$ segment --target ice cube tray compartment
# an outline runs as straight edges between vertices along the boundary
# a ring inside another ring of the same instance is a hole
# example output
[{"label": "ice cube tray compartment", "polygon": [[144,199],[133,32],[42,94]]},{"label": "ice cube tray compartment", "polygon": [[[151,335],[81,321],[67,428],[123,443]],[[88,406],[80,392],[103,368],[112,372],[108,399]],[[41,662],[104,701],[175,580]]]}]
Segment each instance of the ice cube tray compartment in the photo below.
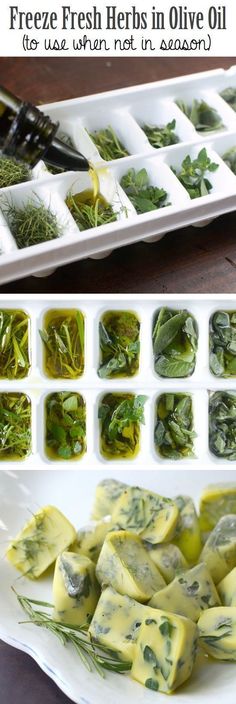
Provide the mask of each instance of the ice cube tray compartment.
[{"label": "ice cube tray compartment", "polygon": [[[92,468],[103,465],[110,471],[113,465],[124,469],[128,465],[142,469],[147,467],[167,469],[171,467],[196,468],[203,469],[209,466],[216,469],[218,465],[234,466],[226,460],[222,460],[212,455],[208,447],[208,412],[209,394],[217,390],[236,391],[236,377],[224,379],[213,375],[209,367],[209,325],[211,317],[216,310],[236,311],[236,299],[232,296],[197,297],[193,296],[124,296],[116,297],[78,296],[59,296],[48,300],[48,296],[32,297],[23,296],[20,300],[14,296],[6,297],[1,301],[0,310],[20,309],[28,314],[30,319],[30,349],[31,365],[28,376],[20,380],[12,380],[0,379],[0,392],[25,392],[31,400],[32,418],[32,453],[20,462],[0,461],[0,467],[5,468],[11,465],[24,468]],[[191,376],[179,379],[175,378],[171,379],[161,377],[155,372],[152,345],[152,332],[154,319],[158,309],[164,305],[174,310],[187,309],[194,317],[198,326],[199,336],[195,370]],[[102,397],[109,392],[126,392],[146,394],[148,398],[145,407],[145,425],[141,427],[140,450],[135,459],[110,461],[101,456],[99,448],[99,421],[97,417],[98,406]],[[75,380],[67,379],[51,379],[45,375],[43,345],[39,333],[43,326],[44,317],[48,310],[68,310],[76,309],[83,313],[85,324],[84,371],[80,377]],[[50,461],[45,453],[45,399],[47,395],[57,391],[77,392],[83,397],[86,405],[86,431],[87,451],[80,459],[72,461]],[[132,377],[102,379],[98,376],[99,356],[99,322],[105,312],[123,310],[134,312],[140,321],[140,351],[138,372]],[[192,397],[194,421],[194,428],[197,433],[197,437],[194,442],[196,458],[173,461],[161,458],[155,449],[154,440],[154,431],[156,420],[156,403],[159,396],[164,393],[189,393]]]},{"label": "ice cube tray compartment", "polygon": [[[150,242],[160,239],[167,232],[189,225],[201,226],[208,223],[211,219],[236,208],[236,198],[235,177],[222,161],[224,145],[236,141],[236,113],[219,94],[226,87],[236,87],[236,65],[225,71],[221,69],[109,92],[42,106],[42,110],[60,123],[59,131],[68,134],[74,144],[100,171],[102,193],[117,213],[117,221],[81,232],[75,223],[64,202],[68,189],[82,191],[90,183],[86,174],[63,173],[53,176],[42,161],[32,172],[32,179],[26,183],[2,189],[0,198],[10,197],[20,204],[24,204],[26,196],[42,195],[42,200],[54,209],[62,226],[61,236],[56,239],[19,250],[4,218],[0,212],[0,283],[32,274],[39,275],[50,273],[59,265],[89,257],[99,258],[108,255],[113,249],[142,240]],[[212,158],[219,163],[219,170],[210,176],[213,186],[212,194],[192,201],[171,171],[171,166],[179,165],[186,154],[196,154],[204,145]],[[119,185],[119,180],[129,168],[146,168],[151,177],[151,183],[165,187],[172,205],[139,216]],[[175,103],[176,99],[181,97],[188,102],[193,98],[204,99],[220,113],[225,129],[214,132],[198,133],[190,121]],[[130,154],[123,158],[107,162],[102,159],[88,132],[110,126],[114,129],[117,135]],[[149,142],[142,128],[145,123],[160,126],[167,123],[176,118],[176,132],[180,139],[179,143],[156,150]]]}]

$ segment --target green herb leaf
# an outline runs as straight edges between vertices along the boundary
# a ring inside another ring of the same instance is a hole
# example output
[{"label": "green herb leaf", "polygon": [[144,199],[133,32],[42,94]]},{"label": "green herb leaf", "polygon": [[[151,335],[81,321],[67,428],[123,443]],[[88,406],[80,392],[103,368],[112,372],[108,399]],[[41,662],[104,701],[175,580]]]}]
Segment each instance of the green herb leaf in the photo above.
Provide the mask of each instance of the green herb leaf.
[{"label": "green herb leaf", "polygon": [[120,184],[139,215],[159,208],[165,207],[171,203],[167,203],[167,192],[162,188],[158,188],[151,185],[147,172],[144,168],[137,172],[133,167],[121,178]]},{"label": "green herb leaf", "polygon": [[44,205],[40,198],[36,198],[38,202],[29,201],[22,207],[18,207],[6,198],[2,198],[0,204],[1,209],[8,222],[10,229],[19,249],[32,246],[58,238],[61,234],[62,228],[58,222],[55,214],[48,208]]},{"label": "green herb leaf", "polygon": [[174,119],[166,125],[161,127],[153,126],[145,124],[141,126],[148,139],[152,147],[157,149],[175,144],[179,142],[179,138],[175,132],[176,124],[176,120]]},{"label": "green herb leaf", "polygon": [[29,352],[29,320],[28,316],[24,311],[18,310],[0,310],[0,378],[15,379],[25,378],[28,374],[30,369]]},{"label": "green herb leaf", "polygon": [[186,457],[193,457],[194,446],[193,441],[196,435],[193,429],[193,421],[192,400],[190,395],[186,394],[172,394],[166,393],[159,396],[157,403],[157,421],[154,434],[155,445],[160,455],[165,458],[174,459],[183,459]]},{"label": "green herb leaf", "polygon": [[207,172],[215,172],[219,167],[219,165],[211,161],[207,153],[206,148],[203,148],[198,154],[197,158],[192,160],[188,154],[182,162],[181,169],[177,172],[172,166],[172,170],[175,174],[180,182],[188,192],[191,199],[205,196],[209,194],[212,189],[212,185],[207,176]]},{"label": "green herb leaf", "polygon": [[139,338],[140,324],[136,315],[128,311],[108,311],[103,316],[102,320],[99,324],[100,348],[100,354],[101,362],[98,373],[101,378],[115,377],[120,376],[131,376],[135,374],[139,367],[139,351],[140,347]]},{"label": "green herb leaf", "polygon": [[236,457],[236,394],[224,391],[222,392],[214,392],[210,397],[209,406],[209,446],[212,453],[217,456],[228,460],[235,461]]},{"label": "green herb leaf", "polygon": [[68,392],[57,392],[47,396],[45,409],[46,413],[46,452],[49,458],[55,460],[59,458],[63,460],[68,460],[74,458],[80,458],[84,453],[86,449],[86,414],[85,405],[82,396],[77,393],[71,394]]},{"label": "green herb leaf", "polygon": [[157,311],[154,322],[152,338],[153,338],[153,348],[155,359],[155,371],[161,376],[171,378],[178,378],[192,375],[195,368],[198,337],[198,332],[196,322],[187,310],[177,311],[163,307]]},{"label": "green herb leaf", "polygon": [[45,367],[47,375],[51,378],[64,378],[75,379],[81,376],[84,370],[84,316],[80,311],[74,310],[70,310],[64,311],[59,309],[48,311],[44,320],[45,328],[39,331],[42,340],[44,344],[45,358]]},{"label": "green herb leaf", "polygon": [[108,128],[92,132],[93,133],[88,132],[90,137],[96,146],[102,159],[108,161],[122,158],[129,155],[129,153],[117,136],[115,132],[111,126],[106,127]]},{"label": "green herb leaf", "polygon": [[101,422],[101,451],[104,456],[109,459],[119,457],[119,458],[134,457],[139,448],[140,423],[144,423],[144,406],[147,396],[135,396],[131,394],[105,394],[99,407],[98,416]]},{"label": "green herb leaf", "polygon": [[15,460],[23,459],[29,454],[31,447],[31,402],[27,395],[23,393],[15,393],[0,393],[0,460]]},{"label": "green herb leaf", "polygon": [[224,128],[224,125],[216,109],[211,107],[203,100],[199,101],[195,99],[190,106],[181,100],[177,100],[176,103],[181,110],[190,120],[198,132],[203,132],[216,131]]}]

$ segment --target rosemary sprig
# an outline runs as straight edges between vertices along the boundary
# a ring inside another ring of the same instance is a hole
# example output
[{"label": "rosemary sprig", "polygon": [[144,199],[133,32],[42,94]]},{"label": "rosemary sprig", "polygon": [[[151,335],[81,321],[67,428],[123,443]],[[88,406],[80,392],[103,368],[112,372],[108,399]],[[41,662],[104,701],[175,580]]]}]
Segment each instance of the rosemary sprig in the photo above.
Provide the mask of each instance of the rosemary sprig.
[{"label": "rosemary sprig", "polygon": [[15,379],[20,379],[27,376],[30,368],[29,353],[29,341],[28,337],[29,327],[29,319],[27,314],[21,310],[3,310],[0,310],[0,378]]},{"label": "rosemary sprig", "polygon": [[119,139],[111,126],[109,126],[105,129],[102,129],[88,134],[96,146],[102,159],[108,161],[123,158],[129,155],[129,153],[125,147]]},{"label": "rosemary sprig", "polygon": [[79,227],[81,231],[96,227],[113,222],[117,221],[117,216],[111,207],[100,194],[94,199],[92,193],[88,192],[87,196],[85,195],[83,201],[83,193],[74,195],[70,194],[66,200],[66,204],[70,211],[76,223]]},{"label": "rosemary sprig", "polygon": [[73,310],[64,311],[59,309],[49,311],[45,316],[43,329],[38,331],[43,342],[45,351],[45,368],[47,375],[51,378],[64,378],[75,379],[83,374],[84,366],[84,315],[78,310]]},{"label": "rosemary sprig", "polygon": [[6,157],[2,155],[0,157],[0,188],[4,188],[21,183],[31,180],[31,172],[29,168],[25,163],[19,162],[14,159]]},{"label": "rosemary sprig", "polygon": [[22,207],[17,207],[12,201],[6,200],[1,202],[1,209],[7,220],[12,233],[19,249],[32,246],[44,242],[52,240],[60,236],[61,232],[61,227],[58,222],[55,214],[38,198],[38,204],[30,200]]},{"label": "rosemary sprig", "polygon": [[[93,643],[87,631],[88,626],[74,626],[60,622],[53,621],[48,610],[53,609],[53,606],[47,602],[31,599],[17,593],[13,586],[12,589],[22,609],[28,617],[28,620],[19,623],[32,623],[37,626],[42,627],[48,630],[59,639],[63,646],[71,644],[80,658],[85,667],[89,672],[96,671],[103,677],[105,676],[103,670],[107,670],[119,673],[125,672],[131,669],[131,663],[120,661],[115,652],[104,646]],[[43,610],[32,607],[42,606]]]}]

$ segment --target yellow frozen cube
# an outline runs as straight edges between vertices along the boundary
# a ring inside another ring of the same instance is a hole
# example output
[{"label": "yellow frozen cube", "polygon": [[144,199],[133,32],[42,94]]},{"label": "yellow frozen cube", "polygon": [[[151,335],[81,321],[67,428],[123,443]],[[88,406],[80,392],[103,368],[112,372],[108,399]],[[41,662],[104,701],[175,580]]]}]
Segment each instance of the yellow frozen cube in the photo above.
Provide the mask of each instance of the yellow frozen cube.
[{"label": "yellow frozen cube", "polygon": [[60,552],[67,549],[74,541],[76,537],[76,532],[74,528],[64,515],[55,507],[50,505],[40,509],[37,513],[36,512],[12,542],[9,547],[6,554],[7,558],[18,570],[31,579],[35,579],[45,572],[48,567],[55,561]]},{"label": "yellow frozen cube", "polygon": [[54,575],[53,586],[54,612],[53,620],[75,625],[86,625],[91,622],[100,594],[100,590],[95,575],[95,567],[91,560],[85,556],[68,551],[63,553],[57,558]]},{"label": "yellow frozen cube", "polygon": [[205,564],[200,564],[176,577],[169,585],[155,594],[149,602],[149,605],[158,609],[163,609],[189,618],[193,621],[198,621],[201,611],[221,604],[220,599],[210,574]]},{"label": "yellow frozen cube", "polygon": [[170,541],[174,534],[179,514],[178,508],[172,500],[138,487],[130,487],[125,490],[116,503],[112,515],[112,524],[117,530],[121,529],[131,531],[141,536],[143,540],[153,544]]},{"label": "yellow frozen cube", "polygon": [[145,620],[140,629],[135,649],[135,654],[131,671],[131,676],[149,689],[160,692],[171,693],[190,677],[193,667],[196,655],[197,641],[197,627],[191,620],[158,609],[154,618]]},{"label": "yellow frozen cube", "polygon": [[194,504],[191,498],[187,496],[180,495],[174,498],[179,511],[179,516],[173,541],[174,544],[178,546],[189,564],[194,564],[198,560],[202,547],[199,521]]},{"label": "yellow frozen cube", "polygon": [[143,603],[148,601],[153,593],[165,586],[165,581],[151,559],[140,538],[132,533],[127,531],[118,531],[109,533],[104,542],[98,561],[96,569],[96,575],[98,580],[102,586],[111,586],[122,595],[127,595]]},{"label": "yellow frozen cube", "polygon": [[223,607],[214,608],[204,612],[201,616],[198,622],[199,636],[199,644],[208,654],[214,658],[221,660],[227,660],[236,661],[236,607],[231,607],[221,606]]}]

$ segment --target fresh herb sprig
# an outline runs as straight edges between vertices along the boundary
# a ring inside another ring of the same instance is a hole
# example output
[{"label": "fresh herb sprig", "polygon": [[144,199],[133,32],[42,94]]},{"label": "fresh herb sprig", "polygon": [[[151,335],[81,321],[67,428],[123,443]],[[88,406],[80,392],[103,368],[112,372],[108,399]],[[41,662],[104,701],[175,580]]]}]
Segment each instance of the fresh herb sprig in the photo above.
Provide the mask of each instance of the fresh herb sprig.
[{"label": "fresh herb sprig", "polygon": [[192,123],[197,131],[202,133],[212,131],[216,131],[224,128],[224,125],[219,114],[216,109],[210,106],[203,100],[199,101],[194,99],[191,105],[181,100],[177,100],[176,104]]},{"label": "fresh herb sprig", "polygon": [[1,209],[8,222],[10,228],[19,249],[32,246],[58,238],[62,230],[61,225],[58,223],[56,215],[48,208],[42,202],[39,197],[37,204],[30,200],[22,207],[18,207],[11,201],[6,200],[1,202]]},{"label": "fresh herb sprig", "polygon": [[206,148],[203,148],[198,154],[197,158],[191,159],[190,155],[186,156],[182,163],[180,171],[178,171],[172,167],[172,169],[180,182],[188,192],[191,199],[205,196],[209,194],[213,187],[207,176],[207,172],[214,173],[219,168],[219,164],[212,162],[207,153]]},{"label": "fresh herb sprig", "polygon": [[167,192],[162,188],[156,187],[150,184],[150,180],[146,169],[144,168],[139,171],[135,171],[132,167],[121,179],[120,184],[139,215],[151,211],[170,205],[167,201]]},{"label": "fresh herb sprig", "polygon": [[19,459],[24,459],[31,449],[31,402],[27,395],[23,393],[15,393],[0,393],[0,460]]},{"label": "fresh herb sprig", "polygon": [[140,424],[145,424],[144,411],[144,405],[147,399],[147,396],[119,393],[109,393],[104,396],[98,411],[98,416],[101,422],[101,443],[100,445],[102,454],[108,459],[125,458],[133,458],[137,453],[139,448]]},{"label": "fresh herb sprig", "polygon": [[194,456],[194,439],[197,435],[193,429],[193,423],[192,400],[189,394],[183,394],[165,393],[158,398],[157,405],[157,421],[154,436],[155,444],[158,451],[161,456],[172,460],[176,460]]},{"label": "fresh herb sprig", "polygon": [[223,160],[231,171],[236,175],[236,146],[234,147],[233,147],[226,152],[224,154],[222,157]]},{"label": "fresh herb sprig", "polygon": [[234,461],[236,460],[236,394],[224,391],[222,392],[219,391],[214,393],[210,396],[209,407],[209,446],[212,453],[218,457],[229,460]]},{"label": "fresh herb sprig", "polygon": [[17,160],[0,155],[0,188],[5,188],[25,182],[29,181],[31,178],[31,172],[28,166],[22,162],[17,161]]},{"label": "fresh herb sprig", "polygon": [[227,377],[236,376],[236,311],[216,311],[211,318],[210,323],[210,368],[213,374],[219,377]]},{"label": "fresh herb sprig", "polygon": [[98,150],[100,155],[105,161],[109,161],[118,159],[123,158],[130,155],[126,148],[119,139],[116,134],[114,130],[110,125],[106,129],[102,129],[88,134],[96,146]]},{"label": "fresh herb sprig", "polygon": [[228,87],[221,92],[220,95],[233,110],[236,111],[236,88],[230,87]]},{"label": "fresh herb sprig", "polygon": [[21,379],[27,376],[30,368],[29,353],[29,341],[28,337],[29,331],[29,320],[28,316],[24,311],[18,310],[0,310],[0,378],[15,379]]},{"label": "fresh herb sprig", "polygon": [[49,458],[65,460],[78,459],[85,452],[86,446],[86,411],[84,401],[81,395],[77,393],[63,392],[55,392],[46,397],[46,451]]},{"label": "fresh herb sprig", "polygon": [[84,370],[84,318],[82,313],[78,310],[65,311],[56,310],[54,311],[49,311],[45,318],[44,328],[39,331],[45,350],[45,368],[47,375],[51,378],[62,378],[75,379],[81,376]]},{"label": "fresh herb sprig", "polygon": [[198,331],[196,322],[193,316],[186,310],[174,310],[163,307],[156,312],[153,328],[153,348],[155,363],[155,372],[161,376],[169,378],[177,378],[190,376],[195,369],[198,340]]},{"label": "fresh herb sprig", "polygon": [[109,378],[119,376],[132,376],[137,372],[139,365],[139,355],[140,347],[139,336],[140,324],[138,318],[134,313],[127,311],[108,311],[103,316],[99,324],[99,336],[100,342],[101,362],[98,371],[98,375],[102,378]]},{"label": "fresh herb sprig", "polygon": [[176,120],[174,119],[168,123],[164,126],[153,126],[146,124],[142,125],[142,129],[147,137],[152,147],[156,149],[169,146],[175,144],[179,142],[179,136],[175,133],[176,125]]},{"label": "fresh herb sprig", "polygon": [[114,222],[117,220],[117,215],[113,210],[111,205],[105,201],[105,200],[100,194],[94,199],[92,192],[88,192],[88,194],[83,197],[83,193],[73,195],[69,194],[66,200],[66,204],[70,211],[73,218],[81,231],[85,231],[85,230]]},{"label": "fresh herb sprig", "polygon": [[[91,639],[87,632],[87,626],[81,627],[53,621],[49,611],[54,607],[50,603],[28,598],[17,593],[13,587],[13,591],[17,598],[19,604],[27,616],[27,620],[19,623],[31,623],[35,625],[46,629],[58,638],[63,646],[71,644],[77,654],[80,658],[83,664],[89,672],[97,671],[100,676],[105,677],[104,670],[120,673],[128,672],[131,668],[131,663],[121,661],[113,650],[101,645],[97,646]],[[43,607],[43,609],[33,608],[39,606]]]}]

